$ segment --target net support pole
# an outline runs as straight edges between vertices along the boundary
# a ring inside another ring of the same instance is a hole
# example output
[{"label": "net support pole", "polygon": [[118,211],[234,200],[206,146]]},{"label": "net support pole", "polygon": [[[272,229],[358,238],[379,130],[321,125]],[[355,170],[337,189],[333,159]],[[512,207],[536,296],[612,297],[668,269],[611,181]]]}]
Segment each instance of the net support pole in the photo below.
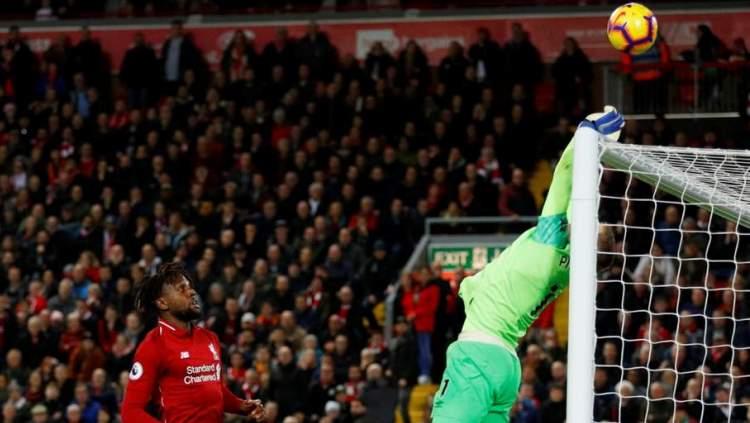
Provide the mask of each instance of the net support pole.
[{"label": "net support pole", "polygon": [[599,147],[599,134],[591,128],[579,128],[576,133],[574,146],[571,227],[571,252],[568,351],[567,394],[567,422],[592,422],[594,393],[593,388],[594,373],[596,269],[597,253],[598,219]]}]

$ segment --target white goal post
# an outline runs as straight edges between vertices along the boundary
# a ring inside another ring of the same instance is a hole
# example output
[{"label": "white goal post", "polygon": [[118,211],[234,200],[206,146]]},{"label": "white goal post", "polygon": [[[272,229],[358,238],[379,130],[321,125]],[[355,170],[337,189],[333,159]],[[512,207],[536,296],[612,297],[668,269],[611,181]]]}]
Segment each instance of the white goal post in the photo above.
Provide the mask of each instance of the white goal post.
[{"label": "white goal post", "polygon": [[[744,281],[750,267],[750,238],[744,231],[750,227],[750,151],[630,145],[608,142],[592,129],[582,128],[576,135],[572,200],[570,295],[568,349],[567,422],[618,421],[660,421],[679,422],[748,421],[746,408],[750,399],[750,343],[750,290]],[[600,223],[617,237],[611,251],[597,251],[597,241]],[[596,268],[604,255],[616,262],[607,272]]]}]

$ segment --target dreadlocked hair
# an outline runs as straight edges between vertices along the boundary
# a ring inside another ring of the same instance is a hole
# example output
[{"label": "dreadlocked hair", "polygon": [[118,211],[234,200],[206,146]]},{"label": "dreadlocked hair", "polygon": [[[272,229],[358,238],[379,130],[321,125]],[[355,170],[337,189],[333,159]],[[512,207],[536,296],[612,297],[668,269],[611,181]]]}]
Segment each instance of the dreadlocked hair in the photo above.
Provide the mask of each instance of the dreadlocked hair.
[{"label": "dreadlocked hair", "polygon": [[161,296],[162,290],[165,285],[173,285],[179,283],[183,277],[190,279],[182,264],[177,262],[172,262],[161,265],[158,269],[157,272],[142,279],[135,287],[134,302],[136,311],[141,315],[145,322],[154,322],[158,317],[158,310],[154,302]]}]

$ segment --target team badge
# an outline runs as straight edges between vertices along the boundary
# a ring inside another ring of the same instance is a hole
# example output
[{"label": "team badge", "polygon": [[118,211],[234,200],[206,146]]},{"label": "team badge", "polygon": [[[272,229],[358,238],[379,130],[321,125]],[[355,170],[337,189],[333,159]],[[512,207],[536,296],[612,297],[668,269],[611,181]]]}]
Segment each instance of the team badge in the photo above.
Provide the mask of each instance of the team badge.
[{"label": "team badge", "polygon": [[141,378],[144,372],[143,366],[142,366],[140,362],[135,362],[133,365],[129,374],[129,379],[133,381],[137,380]]},{"label": "team badge", "polygon": [[220,358],[216,349],[213,343],[209,343],[208,347],[212,354],[214,359],[215,360],[219,361],[220,359]]}]

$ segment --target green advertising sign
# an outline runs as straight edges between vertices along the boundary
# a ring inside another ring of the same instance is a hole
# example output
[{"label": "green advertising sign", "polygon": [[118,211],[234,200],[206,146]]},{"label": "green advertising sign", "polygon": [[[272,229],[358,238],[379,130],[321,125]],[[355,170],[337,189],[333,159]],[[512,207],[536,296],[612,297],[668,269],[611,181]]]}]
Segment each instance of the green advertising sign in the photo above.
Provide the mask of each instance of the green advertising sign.
[{"label": "green advertising sign", "polygon": [[443,270],[449,271],[461,268],[475,270],[479,270],[502,252],[508,246],[504,244],[502,245],[487,245],[474,247],[450,246],[430,246],[428,249],[429,264],[441,263]]}]

